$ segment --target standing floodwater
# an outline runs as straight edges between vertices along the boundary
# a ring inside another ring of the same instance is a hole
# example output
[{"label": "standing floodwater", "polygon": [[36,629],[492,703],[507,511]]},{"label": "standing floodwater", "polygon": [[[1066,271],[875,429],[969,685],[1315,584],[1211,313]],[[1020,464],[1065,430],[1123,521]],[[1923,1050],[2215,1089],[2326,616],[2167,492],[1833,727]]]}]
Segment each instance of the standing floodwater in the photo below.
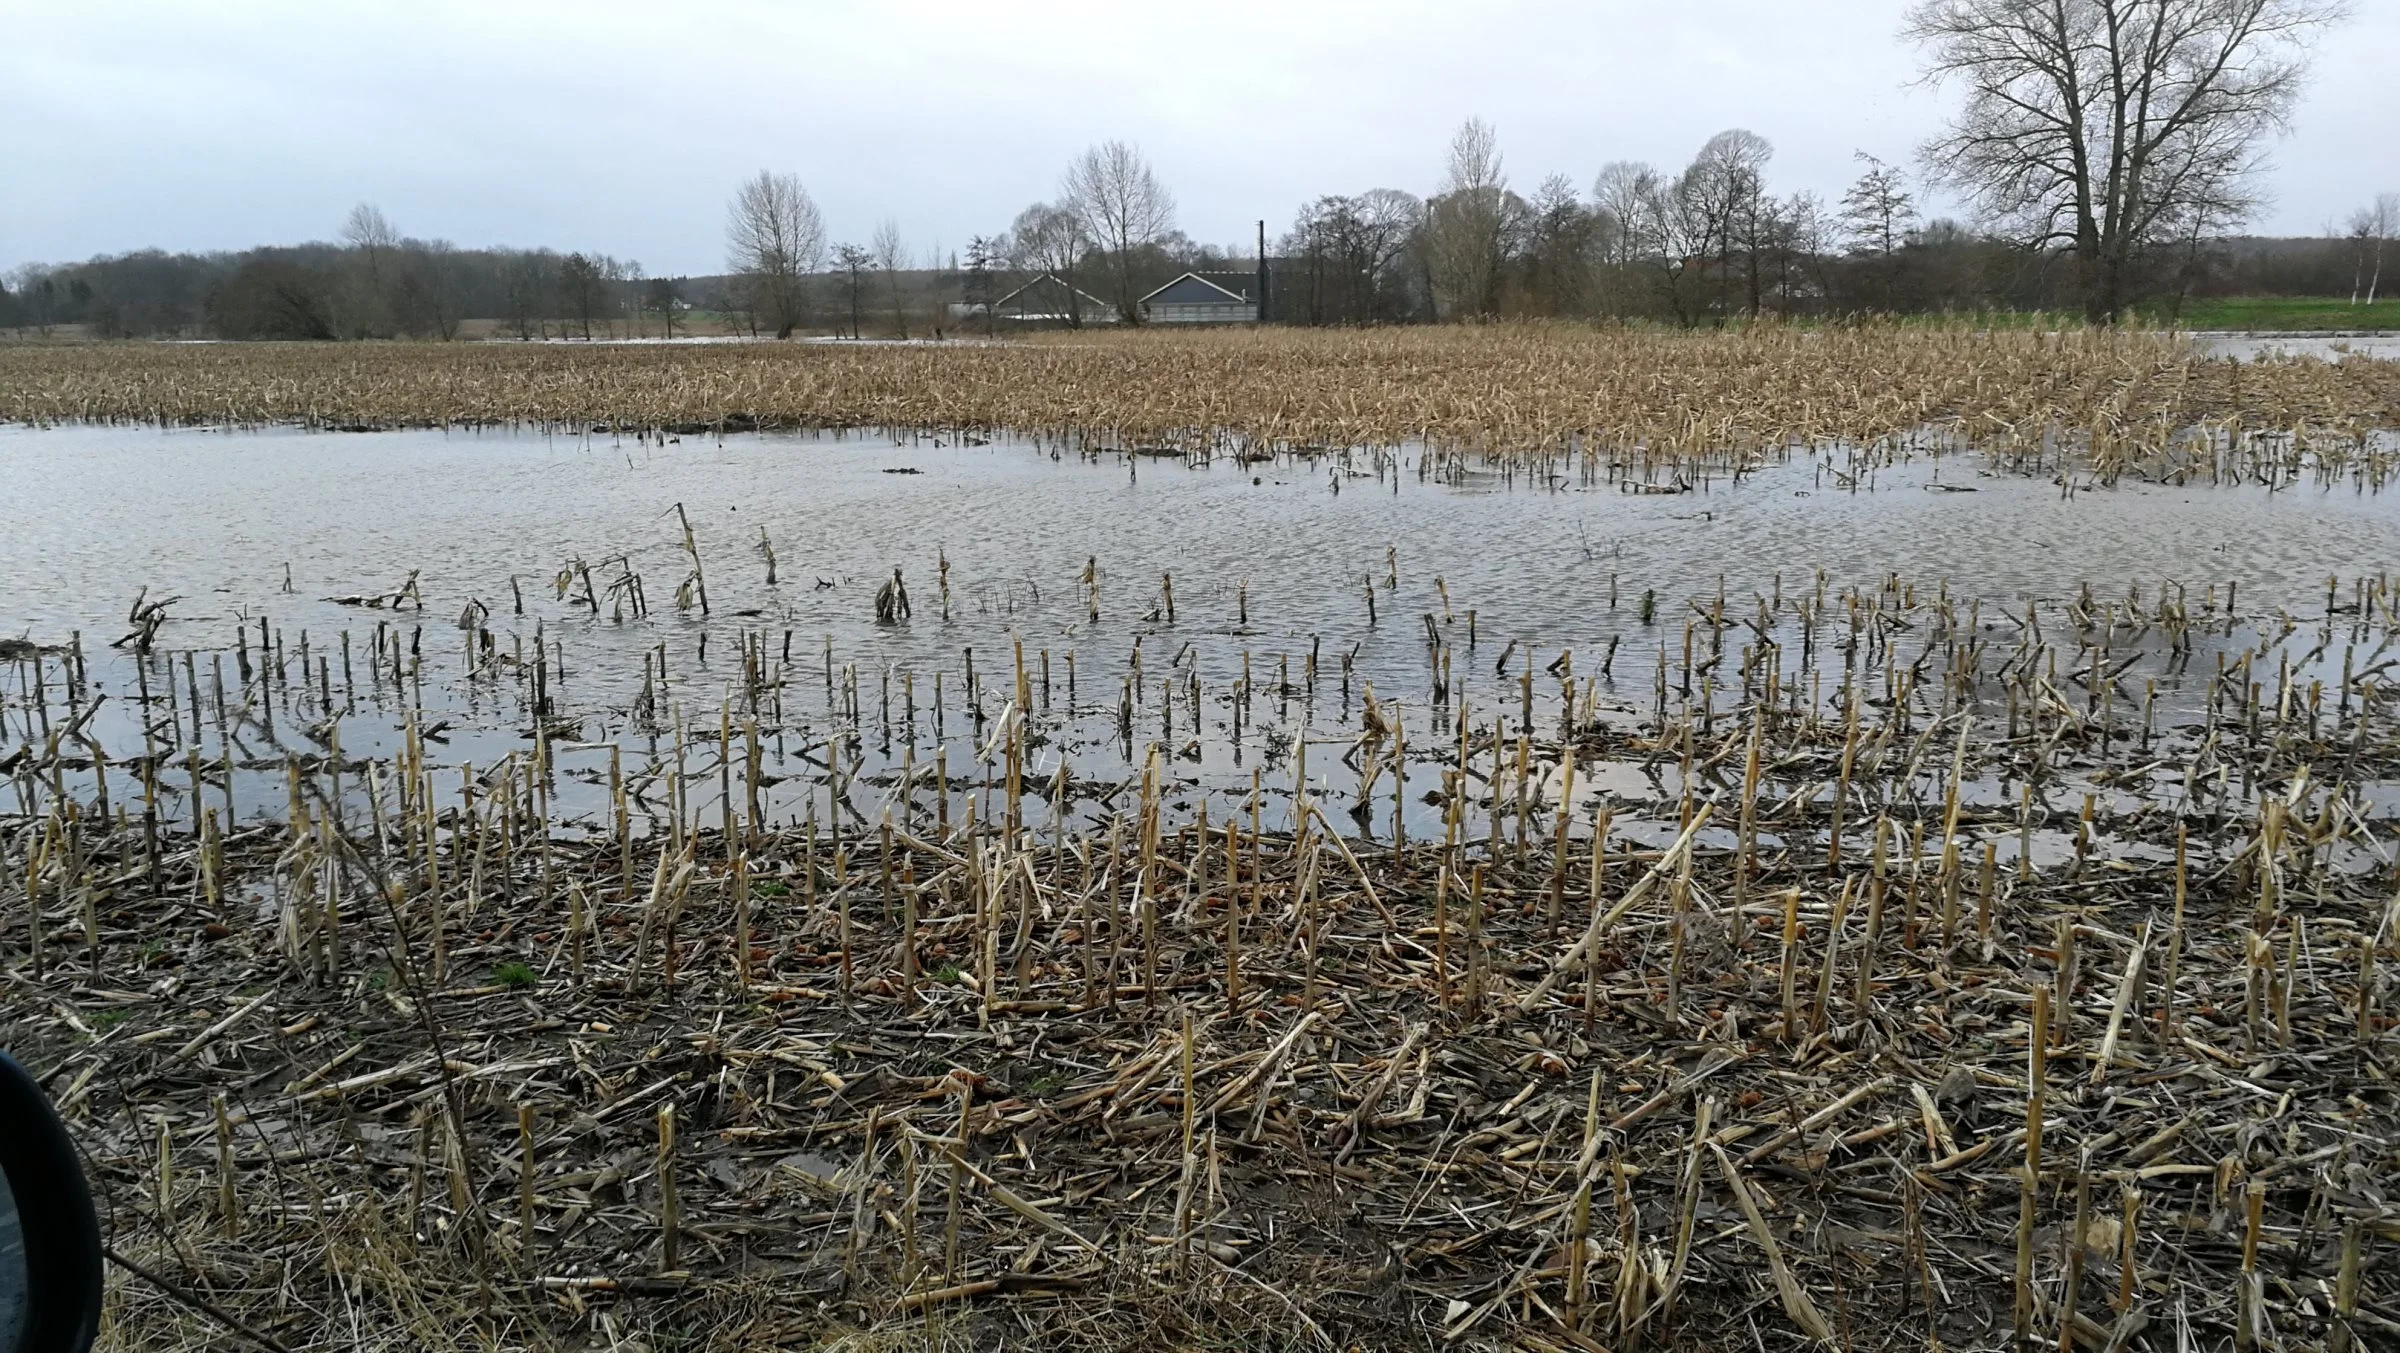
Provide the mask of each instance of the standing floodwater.
[{"label": "standing floodwater", "polygon": [[[1997,471],[1981,455],[1790,458],[1678,491],[1439,465],[1413,453],[1236,460],[1069,452],[958,436],[754,435],[665,439],[460,432],[319,433],[0,429],[0,465],[16,504],[0,557],[10,636],[56,649],[80,631],[98,709],[81,729],[119,755],[141,742],[126,637],[135,600],[163,608],[147,635],[158,696],[213,698],[226,668],[280,646],[282,696],[247,698],[224,739],[188,714],[204,755],[231,750],[236,816],[280,814],[288,799],[278,748],[371,755],[396,747],[413,708],[443,764],[483,767],[533,750],[537,723],[566,765],[597,784],[606,744],[654,757],[679,726],[701,739],[771,703],[768,725],[809,745],[846,726],[873,766],[935,765],[970,781],[1010,696],[1021,644],[1046,753],[1023,774],[1124,782],[1159,744],[1181,784],[1223,793],[1290,795],[1298,738],[1317,744],[1312,784],[1350,790],[1368,700],[1422,757],[1455,740],[1457,720],[1559,704],[1562,679],[1596,710],[1660,707],[1662,658],[1677,703],[1728,685],[1727,626],[1737,650],[1772,636],[1793,685],[1818,645],[1791,628],[1800,607],[1893,587],[2013,642],[2028,606],[2060,607],[2090,588],[2132,609],[2223,596],[2249,615],[2325,608],[2328,584],[2400,557],[2400,500],[2353,482],[2091,484]],[[2192,714],[2200,686],[2153,635],[2128,634],[2129,653],[2157,650],[2153,719]],[[813,784],[780,768],[762,794],[778,819],[806,814]],[[278,727],[268,706],[322,677],[333,689]],[[876,596],[898,569],[907,615],[879,621]],[[37,741],[21,652],[14,700],[21,736]],[[1400,795],[1409,813],[1439,823],[1427,782]],[[569,816],[606,807],[566,786]],[[2129,693],[2148,667],[2113,674]],[[1687,630],[1710,626],[1697,660]]]},{"label": "standing floodwater", "polygon": [[71,428],[0,433],[15,527],[0,544],[0,942],[11,1026],[94,1132],[95,1156],[176,1246],[265,1292],[288,1253],[407,1255],[408,1290],[520,1291],[540,1319],[607,1327],[636,1299],[679,1320],[767,1281],[817,1310],[910,1321],[987,1296],[1141,1313],[1163,1292],[1238,1324],[1323,1314],[1394,1341],[1494,1331],[1614,1264],[1622,1331],[1665,1309],[1708,1345],[1740,1344],[1759,1308],[1757,1237],[1784,1234],[1787,1319],[1879,1284],[1947,1282],[1927,1328],[1976,1347],[2053,1289],[2059,1229],[2103,1207],[2132,1317],[2171,1284],[2204,1330],[2241,1318],[2259,1240],[2318,1232],[2317,1269],[2354,1263],[2371,1234],[2292,1168],[2389,1172],[2390,1108],[2370,1096],[2388,1041],[2400,538],[2386,446],[2233,431],[2094,464],[2042,437],[1967,455],[1938,433],[1860,448],[1652,457],[1201,451],[965,437],[220,432]]}]

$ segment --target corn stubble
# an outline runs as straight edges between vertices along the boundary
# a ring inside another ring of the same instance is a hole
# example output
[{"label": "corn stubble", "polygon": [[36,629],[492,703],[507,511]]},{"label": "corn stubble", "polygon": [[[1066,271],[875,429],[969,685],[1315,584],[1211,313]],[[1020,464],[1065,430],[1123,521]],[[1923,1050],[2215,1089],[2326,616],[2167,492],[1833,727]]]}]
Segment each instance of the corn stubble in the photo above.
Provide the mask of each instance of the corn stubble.
[{"label": "corn stubble", "polygon": [[0,346],[0,422],[86,421],[335,427],[513,426],[699,430],[774,428],[962,429],[1192,451],[1381,448],[1410,444],[1504,460],[1638,456],[1661,465],[1734,466],[1791,448],[1940,437],[2024,459],[2083,452],[2097,471],[2207,472],[2209,444],[2267,442],[2281,457],[2390,458],[2395,450],[2369,434],[2400,425],[2400,364],[2208,360],[2181,337],[2146,331],[2040,333],[1865,324],[1814,331],[1766,326],[1728,334],[1526,325],[1375,330],[1057,335],[1023,342],[893,346],[454,344]]},{"label": "corn stubble", "polygon": [[[2230,590],[2127,586],[2001,615],[1936,583],[1670,599],[1645,702],[1622,708],[1566,655],[1504,676],[1496,709],[1448,692],[1451,652],[1475,664],[1472,607],[1425,616],[1434,699],[1365,698],[1355,738],[1300,740],[1287,786],[1192,794],[1169,775],[1175,701],[1086,653],[1087,713],[1121,710],[1123,783],[1102,786],[1041,761],[1075,714],[1071,648],[1054,725],[1048,650],[980,686],[968,656],[975,764],[917,757],[919,672],[877,711],[826,642],[822,710],[805,710],[816,657],[743,632],[741,686],[687,718],[661,644],[595,814],[561,809],[547,668],[457,655],[533,740],[481,774],[438,763],[421,698],[442,650],[374,646],[367,695],[405,709],[401,736],[375,755],[301,749],[240,767],[278,776],[281,812],[236,821],[227,728],[299,726],[337,704],[329,667],[290,684],[280,637],[205,700],[189,656],[141,650],[142,748],[99,745],[81,647],[0,652],[0,1017],[87,1147],[118,1248],[283,1347],[1741,1347],[2376,1348],[2400,1334],[2392,1025],[2400,882],[2377,796],[2400,770],[2392,577],[2328,578],[2318,606],[2243,614]],[[2154,336],[1768,331],[1729,337],[1502,328],[1381,334],[1147,335],[951,349],[64,349],[0,353],[0,415],[32,418],[941,426],[1189,447],[1423,442],[1521,465],[1588,455],[1640,483],[1732,469],[1801,441],[1961,437],[2028,472],[2076,455],[2089,472],[2382,481],[2393,375],[2304,363],[2225,370]],[[241,1337],[143,1286],[112,1287],[109,1347],[234,1346]],[[1256,690],[1246,667],[1219,699],[1237,741],[1256,702],[1319,699],[1317,664]],[[2189,679],[2200,703],[2163,724],[2152,700],[2160,678]],[[906,769],[863,764],[877,722]],[[558,584],[598,616],[588,569]],[[948,610],[947,558],[920,599]]]}]

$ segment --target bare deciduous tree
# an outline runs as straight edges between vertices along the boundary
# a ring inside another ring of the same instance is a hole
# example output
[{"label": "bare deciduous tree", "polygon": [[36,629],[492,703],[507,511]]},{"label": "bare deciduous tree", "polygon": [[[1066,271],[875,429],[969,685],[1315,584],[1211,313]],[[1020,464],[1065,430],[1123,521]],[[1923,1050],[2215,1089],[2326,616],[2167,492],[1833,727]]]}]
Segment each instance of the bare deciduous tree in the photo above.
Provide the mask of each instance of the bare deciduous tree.
[{"label": "bare deciduous tree", "polygon": [[17,326],[34,328],[40,336],[50,336],[53,317],[51,309],[56,290],[55,283],[39,265],[25,264],[5,276],[13,281],[16,291],[13,320]]},{"label": "bare deciduous tree", "polygon": [[1627,186],[1635,201],[1630,227],[1632,257],[1647,263],[1653,272],[1657,286],[1678,324],[1692,324],[1702,308],[1702,291],[1713,241],[1710,203],[1691,170],[1668,180],[1648,166],[1633,166]]},{"label": "bare deciduous tree", "polygon": [[1011,226],[1012,267],[1036,281],[1045,274],[1055,276],[1062,285],[1064,312],[1069,328],[1081,328],[1084,321],[1079,272],[1092,241],[1079,214],[1064,206],[1036,203],[1020,212]]},{"label": "bare deciduous tree", "polygon": [[1686,207],[1698,213],[1702,253],[1716,255],[1720,309],[1731,309],[1726,295],[1734,277],[1737,248],[1742,259],[1747,312],[1757,313],[1761,297],[1760,255],[1765,229],[1764,170],[1774,151],[1766,139],[1739,127],[1714,135],[1703,147],[1679,181]]},{"label": "bare deciduous tree", "polygon": [[447,341],[455,338],[462,318],[456,249],[448,240],[408,241],[401,247],[390,289],[394,313],[401,330],[414,337],[432,337]]},{"label": "bare deciduous tree", "polygon": [[1644,240],[1645,184],[1656,181],[1653,167],[1634,161],[1615,161],[1604,165],[1593,183],[1593,208],[1596,218],[1596,260],[1600,269],[1600,303],[1603,313],[1623,314],[1632,309],[1641,281],[1637,274]]},{"label": "bare deciduous tree", "polygon": [[1509,193],[1494,129],[1479,118],[1469,118],[1454,134],[1448,153],[1441,193],[1427,204],[1424,248],[1427,273],[1439,318],[1488,316],[1497,310],[1498,286],[1515,202]]},{"label": "bare deciduous tree", "polygon": [[1918,218],[1913,197],[1906,189],[1902,170],[1862,150],[1854,154],[1867,167],[1844,194],[1839,219],[1844,250],[1856,261],[1849,274],[1854,285],[1844,303],[1855,308],[1889,312],[1899,306],[1900,292],[1898,284],[1903,268],[1898,253],[1914,232]]},{"label": "bare deciduous tree", "polygon": [[987,338],[996,330],[994,267],[1006,259],[1012,246],[1005,235],[990,237],[978,235],[971,237],[967,248],[963,273],[964,293],[970,314],[982,315]]},{"label": "bare deciduous tree", "polygon": [[1391,189],[1376,189],[1354,196],[1326,196],[1303,208],[1282,249],[1296,261],[1293,292],[1285,298],[1289,313],[1310,324],[1344,324],[1402,319],[1412,309],[1401,265],[1423,221],[1424,205],[1410,193]]},{"label": "bare deciduous tree", "polygon": [[1564,316],[1585,313],[1596,247],[1596,214],[1582,202],[1572,182],[1564,175],[1552,174],[1540,184],[1527,208],[1523,268],[1526,305],[1532,313],[1544,316]]},{"label": "bare deciduous tree", "polygon": [[346,245],[358,251],[371,276],[378,275],[386,257],[399,243],[398,234],[380,208],[373,203],[361,202],[352,208],[343,225],[341,235]]},{"label": "bare deciduous tree", "polygon": [[548,320],[554,312],[550,303],[556,292],[557,257],[546,250],[536,250],[514,257],[507,266],[504,278],[506,317],[521,341],[548,337]]},{"label": "bare deciduous tree", "polygon": [[729,269],[741,280],[749,307],[780,338],[788,338],[805,320],[805,277],[822,262],[827,236],[820,211],[796,176],[763,171],[740,187],[730,205],[727,232]]},{"label": "bare deciduous tree", "polygon": [[1649,165],[1632,161],[1613,161],[1603,166],[1593,185],[1594,208],[1612,223],[1607,260],[1612,263],[1631,262],[1638,235],[1638,221],[1643,209],[1642,183],[1645,177],[1655,178],[1655,170]]},{"label": "bare deciduous tree", "polygon": [[1926,144],[1922,156],[1935,179],[1961,191],[1981,210],[2040,246],[2066,246],[2075,258],[2087,322],[2114,323],[2134,297],[2138,264],[2153,245],[2185,238],[2195,218],[2235,221],[2256,204],[2249,183],[2266,136],[2285,127],[2305,75],[2306,44],[2321,27],[2346,15],[2346,0],[1920,0],[1908,17],[1904,34],[1928,51],[1927,79],[1962,86],[1966,100],[1946,134]]},{"label": "bare deciduous tree", "polygon": [[1897,252],[1917,219],[1913,196],[1907,192],[1901,170],[1862,150],[1855,153],[1855,158],[1869,166],[1844,194],[1840,219],[1844,229],[1846,247],[1853,253],[1887,257]]},{"label": "bare deciduous tree", "polygon": [[604,276],[600,261],[580,252],[570,254],[560,262],[557,276],[561,314],[579,321],[582,337],[588,342],[592,337],[592,320],[603,304]]},{"label": "bare deciduous tree", "polygon": [[872,247],[876,266],[882,274],[891,311],[895,336],[903,340],[908,338],[908,330],[902,274],[907,269],[907,250],[897,221],[888,217],[879,222],[874,235]]},{"label": "bare deciduous tree", "polygon": [[2354,271],[2350,302],[2356,306],[2363,299],[2365,304],[2374,305],[2378,290],[2385,243],[2400,231],[2400,194],[2382,193],[2372,203],[2350,215],[2348,234],[2353,243]]},{"label": "bare deciduous tree", "polygon": [[1136,251],[1154,243],[1173,231],[1175,200],[1134,146],[1113,140],[1090,147],[1070,165],[1061,182],[1061,205],[1076,215],[1090,239],[1108,258],[1115,303],[1126,323],[1139,322],[1134,270]]},{"label": "bare deciduous tree", "polygon": [[674,338],[680,304],[678,280],[662,276],[649,279],[641,302],[660,318],[664,337],[671,342]]},{"label": "bare deciduous tree", "polygon": [[850,322],[849,336],[855,340],[863,337],[861,325],[867,274],[874,264],[875,256],[869,249],[853,244],[844,243],[834,249],[834,268],[842,275]]},{"label": "bare deciduous tree", "polygon": [[1771,251],[1776,271],[1776,288],[1779,310],[1786,315],[1796,312],[1806,284],[1813,281],[1823,293],[1823,274],[1818,265],[1828,247],[1828,221],[1823,204],[1813,192],[1802,191],[1774,204],[1770,215],[1774,224]]},{"label": "bare deciduous tree", "polygon": [[387,335],[390,329],[392,302],[391,260],[400,243],[399,234],[376,204],[361,201],[347,214],[340,232],[343,242],[353,253],[356,266],[342,292],[343,329],[351,338]]}]

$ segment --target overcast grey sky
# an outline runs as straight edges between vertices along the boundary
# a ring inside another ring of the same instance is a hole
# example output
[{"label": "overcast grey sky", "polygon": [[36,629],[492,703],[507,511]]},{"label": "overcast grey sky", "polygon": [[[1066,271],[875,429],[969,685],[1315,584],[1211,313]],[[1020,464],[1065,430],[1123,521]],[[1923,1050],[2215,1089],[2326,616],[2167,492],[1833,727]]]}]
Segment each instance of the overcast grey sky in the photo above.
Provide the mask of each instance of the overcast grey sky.
[{"label": "overcast grey sky", "polygon": [[[1178,222],[1195,240],[1246,242],[1258,217],[1279,233],[1308,198],[1381,186],[1431,191],[1449,132],[1468,114],[1493,122],[1517,187],[1563,171],[1586,190],[1603,162],[1626,157],[1679,166],[1714,131],[1746,126],[1773,141],[1772,187],[1839,197],[1858,149],[1901,160],[1935,127],[1947,100],[1911,84],[1916,57],[1896,36],[1904,0],[1219,0],[1213,6],[914,0],[424,0],[374,4],[349,0],[0,0],[0,267],[139,248],[218,249],[331,237],[352,202],[375,200],[404,233],[468,244],[537,244],[604,251],[666,273],[719,269],[724,202],[740,178],[763,167],[798,173],[823,208],[835,240],[864,240],[888,214],[920,253],[1005,227],[1018,208],[1053,193],[1060,168],[1088,142],[1112,137],[1137,142],[1179,198]],[[2324,42],[2294,135],[2274,145],[2266,232],[2312,233],[2380,190],[2399,189],[2400,0],[2360,0],[2358,16]]]}]

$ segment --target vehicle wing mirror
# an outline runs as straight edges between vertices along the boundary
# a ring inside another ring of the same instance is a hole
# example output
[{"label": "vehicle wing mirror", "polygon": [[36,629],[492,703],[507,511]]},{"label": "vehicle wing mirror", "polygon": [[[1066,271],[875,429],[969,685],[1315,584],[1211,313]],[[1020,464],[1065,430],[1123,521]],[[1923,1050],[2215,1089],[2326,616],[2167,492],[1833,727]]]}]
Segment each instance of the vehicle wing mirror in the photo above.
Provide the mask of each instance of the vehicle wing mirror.
[{"label": "vehicle wing mirror", "polygon": [[14,1060],[0,1052],[0,1353],[86,1353],[96,1333],[102,1293],[102,1254],[97,1218],[76,1151],[57,1115],[36,1081]]}]

